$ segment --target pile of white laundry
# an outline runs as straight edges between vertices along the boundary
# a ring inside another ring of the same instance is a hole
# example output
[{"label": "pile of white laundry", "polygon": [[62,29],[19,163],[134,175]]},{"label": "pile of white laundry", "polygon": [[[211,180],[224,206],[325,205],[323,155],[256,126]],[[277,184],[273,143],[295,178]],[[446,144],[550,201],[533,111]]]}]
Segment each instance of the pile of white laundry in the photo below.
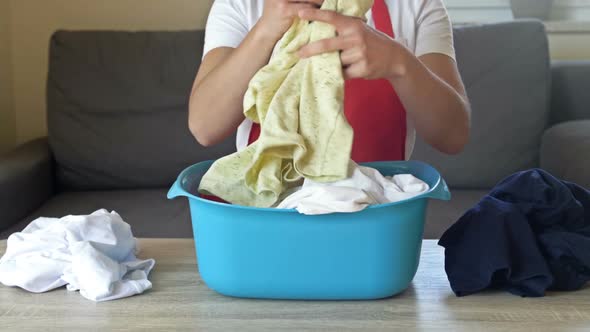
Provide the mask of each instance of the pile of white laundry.
[{"label": "pile of white laundry", "polygon": [[410,174],[402,174],[391,177],[385,177],[378,170],[368,167],[360,166],[351,161],[349,167],[350,177],[344,180],[330,183],[319,183],[306,179],[301,187],[297,187],[284,193],[281,200],[276,207],[282,209],[295,209],[302,214],[311,215],[317,215],[335,213],[348,213],[361,211],[368,206],[403,201],[420,195],[430,190],[428,184]]},{"label": "pile of white laundry", "polygon": [[69,291],[80,291],[81,296],[94,301],[105,301],[118,299],[142,293],[153,286],[147,277],[155,264],[154,259],[138,260],[136,256],[138,249],[136,240],[133,236],[129,225],[115,212],[100,210],[86,216],[68,216],[60,219],[52,218],[39,218],[27,226],[22,232],[13,234],[8,238],[6,254],[0,259],[0,282],[7,286],[17,286],[31,292],[38,293],[46,292],[66,285]]}]

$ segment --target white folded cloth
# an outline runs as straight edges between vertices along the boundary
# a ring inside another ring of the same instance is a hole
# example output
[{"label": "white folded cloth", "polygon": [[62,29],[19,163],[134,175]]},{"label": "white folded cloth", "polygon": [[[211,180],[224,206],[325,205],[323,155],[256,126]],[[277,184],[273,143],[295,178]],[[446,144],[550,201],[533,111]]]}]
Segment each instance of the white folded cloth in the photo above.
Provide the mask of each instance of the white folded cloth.
[{"label": "white folded cloth", "polygon": [[131,232],[131,228],[117,213],[99,210],[90,215],[84,216],[68,216],[60,219],[54,218],[39,218],[30,223],[22,232],[12,234],[8,239],[6,252],[0,260],[0,282],[7,286],[16,286],[35,293],[46,292],[67,285],[67,289],[71,291],[79,290],[82,296],[93,301],[105,301],[118,299],[142,293],[153,286],[147,277],[155,264],[154,259],[138,260],[136,256],[138,249],[136,240]]},{"label": "white folded cloth", "polygon": [[309,215],[317,215],[335,213],[348,213],[360,211],[371,205],[382,204],[406,200],[419,195],[429,190],[428,184],[410,174],[402,174],[391,177],[384,177],[378,170],[368,167],[360,166],[351,161],[349,173],[351,177],[340,181],[329,183],[319,183],[306,179],[302,185],[283,194],[284,199],[276,206],[280,209],[295,209],[302,214]]}]

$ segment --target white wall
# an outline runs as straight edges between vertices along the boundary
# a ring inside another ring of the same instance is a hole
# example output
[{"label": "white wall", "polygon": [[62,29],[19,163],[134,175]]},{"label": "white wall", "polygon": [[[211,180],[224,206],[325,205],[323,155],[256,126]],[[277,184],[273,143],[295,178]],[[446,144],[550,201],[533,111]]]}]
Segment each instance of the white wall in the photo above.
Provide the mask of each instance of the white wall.
[{"label": "white wall", "polygon": [[510,4],[510,0],[443,0],[448,9],[453,22],[464,23],[496,22],[503,21],[507,21],[513,19],[512,11]]},{"label": "white wall", "polygon": [[590,0],[554,0],[554,5],[550,17],[551,20],[571,20],[586,21],[590,21]]},{"label": "white wall", "polygon": [[590,31],[580,33],[549,33],[549,42],[552,58],[558,60],[578,60],[583,59],[587,60],[590,59]]},{"label": "white wall", "polygon": [[[551,15],[550,20],[558,22],[549,25],[549,39],[553,58],[558,59],[590,59],[590,0],[554,0],[554,6]],[[558,21],[580,22],[576,23],[560,22]]]},{"label": "white wall", "polygon": [[203,28],[212,0],[49,0],[0,0],[1,2],[11,1],[11,45],[12,75],[14,90],[14,108],[16,116],[16,141],[20,143],[46,134],[45,97],[45,85],[48,62],[48,42],[51,35],[56,29],[106,29],[137,30],[173,30]]},{"label": "white wall", "polygon": [[[467,22],[478,22],[501,21],[511,19],[512,15],[511,10],[511,0],[444,0],[452,18],[456,21]],[[590,0],[554,0],[553,6],[549,20],[567,20],[590,21]]]}]

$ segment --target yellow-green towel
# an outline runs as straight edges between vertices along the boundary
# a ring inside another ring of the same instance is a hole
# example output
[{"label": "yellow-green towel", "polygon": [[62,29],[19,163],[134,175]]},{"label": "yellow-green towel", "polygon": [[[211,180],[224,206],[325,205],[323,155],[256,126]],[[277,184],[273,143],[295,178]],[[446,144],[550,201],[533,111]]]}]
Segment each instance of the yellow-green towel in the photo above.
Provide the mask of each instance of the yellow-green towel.
[{"label": "yellow-green towel", "polygon": [[[307,59],[299,59],[297,52],[301,47],[311,42],[336,36],[335,28],[327,23],[296,20],[279,42],[277,50],[267,66],[263,67],[252,79],[244,99],[244,115],[262,126],[259,140],[242,151],[225,157],[214,163],[201,181],[199,190],[203,193],[217,196],[233,204],[260,207],[270,207],[274,205],[283,191],[300,183],[304,177],[319,182],[331,182],[347,178],[353,137],[352,130],[343,113],[344,83],[339,52],[328,53]],[[322,10],[332,10],[348,16],[364,17],[373,4],[373,0],[324,0]]]}]

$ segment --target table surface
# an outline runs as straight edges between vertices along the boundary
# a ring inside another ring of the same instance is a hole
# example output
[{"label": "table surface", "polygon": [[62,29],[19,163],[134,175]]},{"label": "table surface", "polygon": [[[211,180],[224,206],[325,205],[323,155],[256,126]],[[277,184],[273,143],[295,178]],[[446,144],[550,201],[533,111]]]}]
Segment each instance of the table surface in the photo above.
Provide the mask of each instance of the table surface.
[{"label": "table surface", "polygon": [[[142,252],[139,257],[154,257],[157,263],[150,277],[153,282],[153,289],[142,295],[111,302],[95,303],[85,299],[76,292],[69,292],[62,288],[45,294],[31,294],[19,289],[0,286],[0,330],[22,330],[33,329],[54,330],[223,330],[338,330],[424,330],[439,329],[452,330],[543,331],[590,330],[590,286],[581,291],[566,293],[551,293],[543,298],[522,298],[498,291],[487,292],[462,298],[455,297],[450,288],[444,270],[444,252],[434,241],[425,241],[419,270],[410,288],[400,295],[387,300],[333,302],[252,300],[224,297],[208,289],[200,278],[196,268],[193,240],[146,239],[140,241]],[[0,254],[5,252],[5,241],[0,241]]]}]

